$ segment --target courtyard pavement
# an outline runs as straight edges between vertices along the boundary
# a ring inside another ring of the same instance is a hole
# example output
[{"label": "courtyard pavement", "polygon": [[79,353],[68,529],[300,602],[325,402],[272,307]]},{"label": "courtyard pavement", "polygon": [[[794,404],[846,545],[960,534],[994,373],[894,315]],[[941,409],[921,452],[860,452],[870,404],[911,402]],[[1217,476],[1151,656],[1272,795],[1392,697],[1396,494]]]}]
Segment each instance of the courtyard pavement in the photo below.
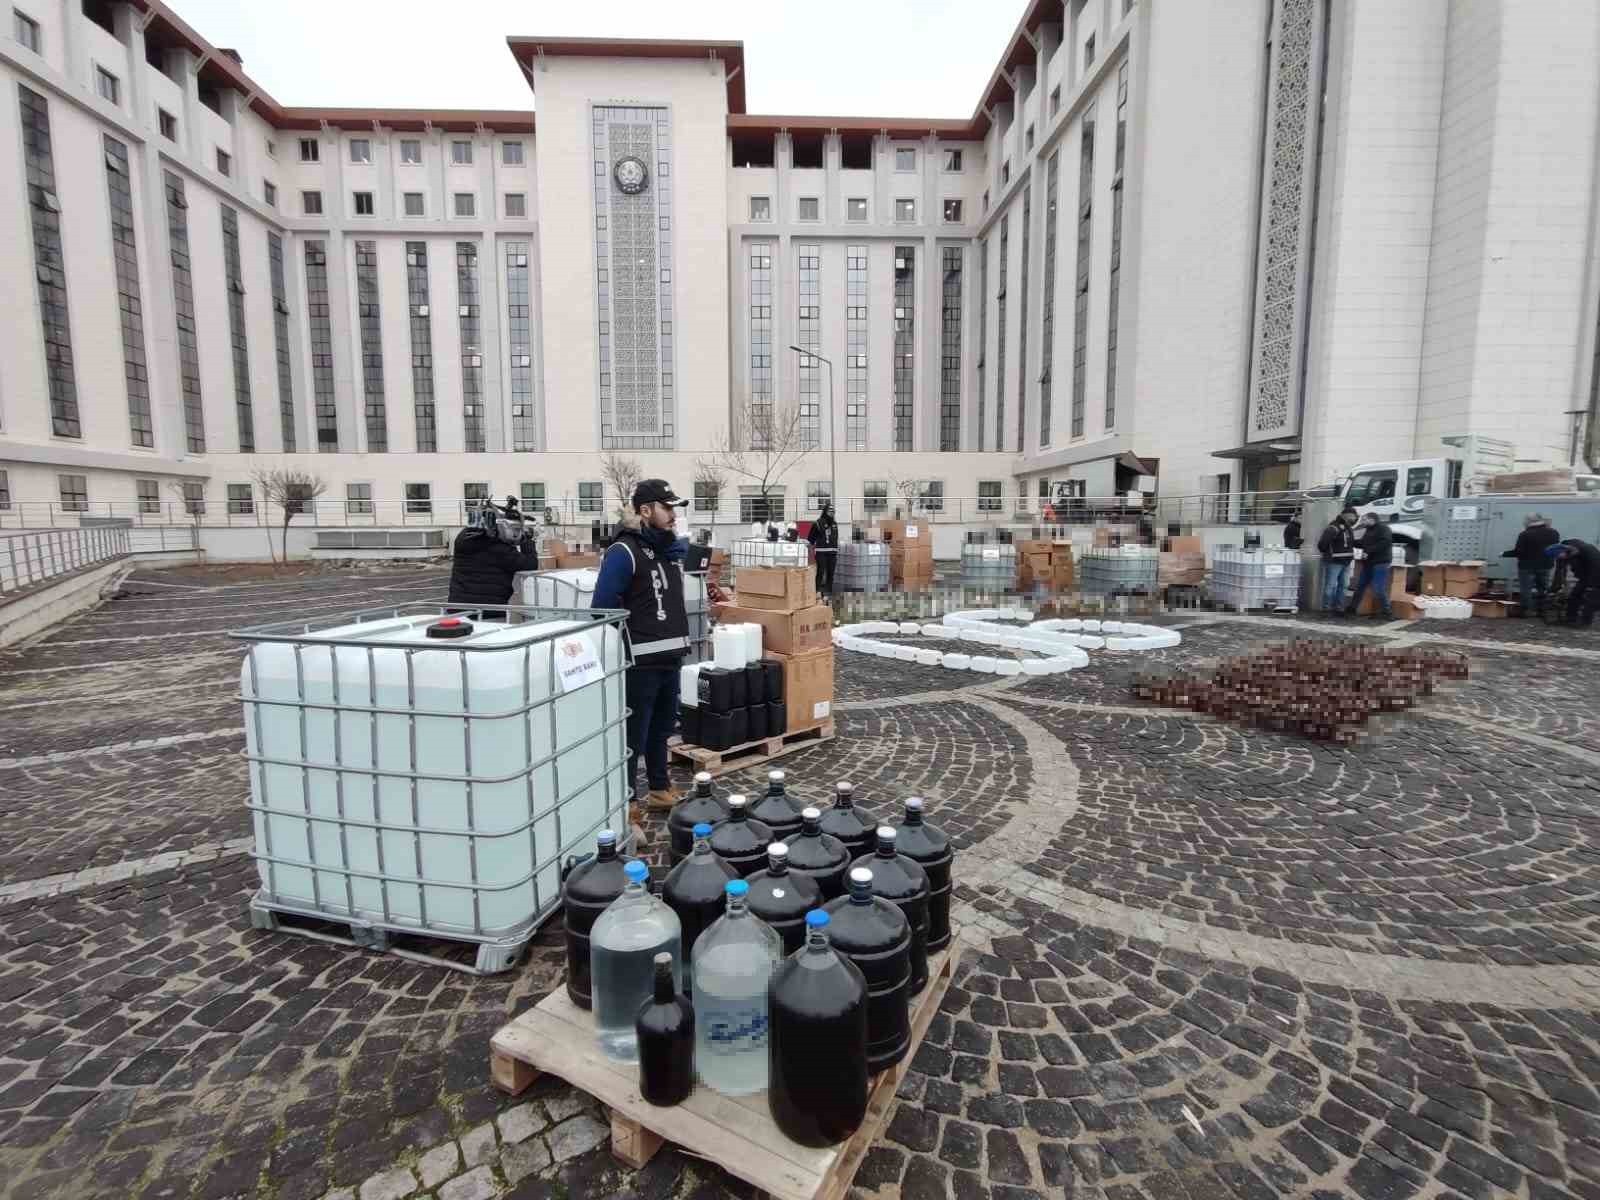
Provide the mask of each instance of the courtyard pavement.
[{"label": "courtyard pavement", "polygon": [[[1400,624],[1230,617],[1177,613],[1184,645],[1148,656],[1093,654],[1090,668],[1049,679],[979,677],[852,654],[838,659],[838,739],[784,760],[792,792],[821,798],[847,776],[864,806],[887,813],[913,793],[957,839],[957,910],[968,946],[886,1131],[856,1176],[855,1198],[1011,1200],[1068,1194],[1117,1200],[1283,1196],[1600,1198],[1600,636],[1512,621]],[[516,971],[489,979],[250,928],[246,907],[252,887],[234,627],[442,595],[442,572],[389,568],[243,580],[192,571],[134,573],[117,598],[0,657],[0,1195],[329,1200],[751,1196],[751,1189],[669,1147],[637,1173],[611,1159],[604,1115],[586,1096],[549,1077],[514,1099],[489,1086],[486,1042],[497,1027],[559,984],[561,942],[547,926]],[[1306,632],[1392,644],[1434,639],[1470,655],[1472,678],[1345,750],[1134,702],[1130,674],[1153,665],[1193,664]]]}]

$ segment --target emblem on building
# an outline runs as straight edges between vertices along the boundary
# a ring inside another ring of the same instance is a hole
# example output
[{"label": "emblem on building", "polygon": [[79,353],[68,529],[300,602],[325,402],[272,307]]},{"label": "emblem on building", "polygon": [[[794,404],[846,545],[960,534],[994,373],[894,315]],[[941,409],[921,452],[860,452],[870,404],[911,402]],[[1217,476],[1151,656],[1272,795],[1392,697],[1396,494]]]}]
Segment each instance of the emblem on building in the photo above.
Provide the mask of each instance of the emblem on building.
[{"label": "emblem on building", "polygon": [[613,177],[618,187],[624,194],[631,195],[639,194],[645,189],[648,179],[648,170],[645,163],[636,156],[628,155],[618,159],[613,167]]}]

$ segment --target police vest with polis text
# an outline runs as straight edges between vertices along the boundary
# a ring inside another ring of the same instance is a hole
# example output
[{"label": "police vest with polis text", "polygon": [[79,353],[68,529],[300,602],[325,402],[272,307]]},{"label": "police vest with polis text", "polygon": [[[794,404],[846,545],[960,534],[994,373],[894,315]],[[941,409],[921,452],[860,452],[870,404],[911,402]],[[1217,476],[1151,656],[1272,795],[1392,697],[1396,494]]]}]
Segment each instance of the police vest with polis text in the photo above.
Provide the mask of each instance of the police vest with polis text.
[{"label": "police vest with polis text", "polygon": [[627,624],[635,666],[675,667],[686,654],[689,646],[682,565],[667,559],[636,530],[624,529],[617,534],[614,544],[622,545],[632,557],[633,571],[623,598],[628,613]]}]

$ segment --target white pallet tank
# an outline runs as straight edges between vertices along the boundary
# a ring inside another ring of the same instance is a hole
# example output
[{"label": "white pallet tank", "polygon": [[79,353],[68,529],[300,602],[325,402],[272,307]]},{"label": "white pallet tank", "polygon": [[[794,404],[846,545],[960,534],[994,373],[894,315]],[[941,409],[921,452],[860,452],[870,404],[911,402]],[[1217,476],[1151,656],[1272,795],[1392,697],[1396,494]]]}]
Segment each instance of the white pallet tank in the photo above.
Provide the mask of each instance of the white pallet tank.
[{"label": "white pallet tank", "polygon": [[[586,610],[590,608],[599,572],[597,567],[556,569],[533,572],[521,572],[516,575],[513,599],[518,605],[550,608]],[[705,572],[684,572],[685,606],[691,644],[689,662],[707,661],[711,656],[710,638],[711,625]]]}]

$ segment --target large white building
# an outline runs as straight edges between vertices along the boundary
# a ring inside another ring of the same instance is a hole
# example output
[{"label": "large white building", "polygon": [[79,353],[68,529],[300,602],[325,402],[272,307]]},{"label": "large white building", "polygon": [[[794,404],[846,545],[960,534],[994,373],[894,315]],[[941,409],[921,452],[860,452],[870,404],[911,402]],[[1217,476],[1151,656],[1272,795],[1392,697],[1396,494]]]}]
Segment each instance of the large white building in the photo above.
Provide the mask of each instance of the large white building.
[{"label": "large white building", "polygon": [[[1312,484],[1360,461],[1434,452],[1443,434],[1481,433],[1514,439],[1523,458],[1569,460],[1581,415],[1595,407],[1600,286],[1600,4],[1564,0],[1033,0],[967,120],[749,115],[740,43],[508,38],[532,91],[527,111],[287,108],[158,0],[15,0],[0,60],[0,301],[0,521],[35,525],[64,510],[130,514],[170,503],[174,480],[219,511],[248,504],[255,470],[292,462],[328,479],[327,499],[375,520],[486,493],[600,512],[603,450],[619,450],[688,491],[701,461],[743,412],[797,410],[812,452],[781,479],[792,509],[829,487],[831,429],[840,498],[894,496],[907,480],[953,509],[1013,512],[1061,480],[1098,497],[1154,471],[1163,495]],[[721,511],[732,516],[740,478],[728,478]]]}]

